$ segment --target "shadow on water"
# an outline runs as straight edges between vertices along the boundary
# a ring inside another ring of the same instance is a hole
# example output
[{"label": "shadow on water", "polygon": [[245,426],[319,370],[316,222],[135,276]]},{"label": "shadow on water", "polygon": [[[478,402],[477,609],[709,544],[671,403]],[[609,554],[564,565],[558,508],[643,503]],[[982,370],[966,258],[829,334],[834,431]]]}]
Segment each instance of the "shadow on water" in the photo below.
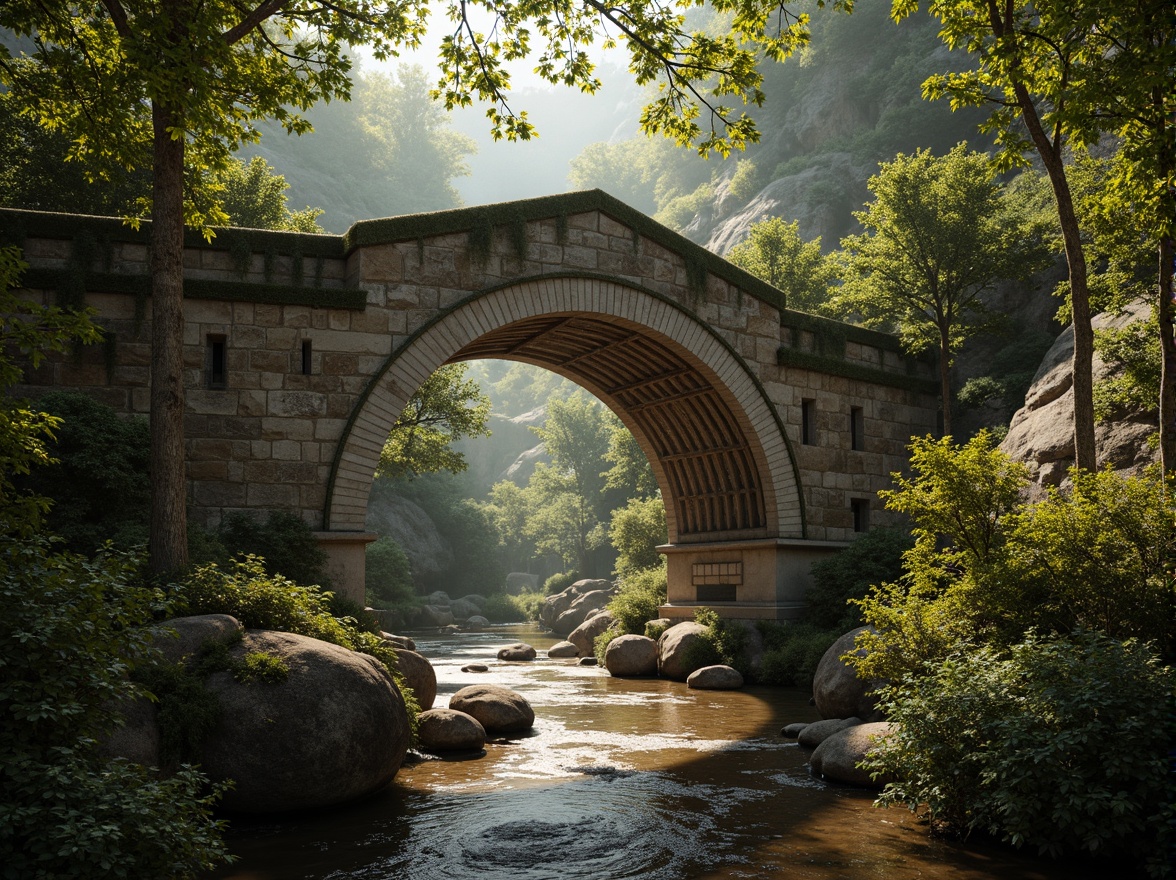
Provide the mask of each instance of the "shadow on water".
[{"label": "shadow on water", "polygon": [[[498,646],[525,639],[542,652],[556,640],[533,631],[512,629],[483,634],[418,638],[418,649],[432,660],[438,674],[438,707],[460,688],[473,683],[499,683],[523,693],[537,710],[535,735],[489,743],[480,760],[422,760],[404,765],[391,787],[360,803],[315,814],[263,821],[234,819],[228,842],[239,862],[215,875],[223,880],[508,880],[603,880],[632,877],[660,880],[759,878],[842,880],[929,878],[1048,880],[1107,876],[1107,866],[1044,861],[988,843],[957,844],[936,840],[904,809],[874,809],[872,793],[815,780],[807,770],[808,751],[777,736],[784,723],[818,718],[800,690],[751,688],[736,692],[695,692],[681,684],[654,679],[615,679],[602,669],[576,666],[575,661],[493,662]],[[488,674],[462,673],[459,668],[473,660],[488,663]]]}]

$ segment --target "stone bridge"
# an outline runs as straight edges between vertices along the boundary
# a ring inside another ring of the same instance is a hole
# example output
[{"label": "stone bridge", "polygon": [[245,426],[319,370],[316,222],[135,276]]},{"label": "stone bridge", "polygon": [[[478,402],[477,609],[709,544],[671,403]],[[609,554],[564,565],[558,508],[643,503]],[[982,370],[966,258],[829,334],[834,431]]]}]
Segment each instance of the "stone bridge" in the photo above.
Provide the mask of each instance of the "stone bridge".
[{"label": "stone bridge", "polygon": [[[213,525],[226,511],[294,510],[310,523],[330,557],[336,586],[362,598],[367,503],[382,445],[409,397],[441,364],[479,358],[517,360],[547,368],[579,384],[604,401],[631,430],[653,467],[667,511],[669,596],[664,615],[687,618],[701,604],[730,617],[786,619],[799,612],[811,562],[886,518],[875,497],[905,465],[909,436],[936,430],[937,402],[931,365],[903,356],[894,337],[785,309],[782,293],[598,190],[467,209],[360,222],[341,237],[222,228],[210,243],[192,234],[185,255],[186,442],[192,518]],[[150,310],[147,225],[135,232],[116,219],[0,210],[0,241],[19,243],[29,264],[22,285],[43,301],[92,306],[106,332],[105,344],[46,364],[30,374],[28,394],[51,388],[82,390],[127,413],[148,413]]]}]

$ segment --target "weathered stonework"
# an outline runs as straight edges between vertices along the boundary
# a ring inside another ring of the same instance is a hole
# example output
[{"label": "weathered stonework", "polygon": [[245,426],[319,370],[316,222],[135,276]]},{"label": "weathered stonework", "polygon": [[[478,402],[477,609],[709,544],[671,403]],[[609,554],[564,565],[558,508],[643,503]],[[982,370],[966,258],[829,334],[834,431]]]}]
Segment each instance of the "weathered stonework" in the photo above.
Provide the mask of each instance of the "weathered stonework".
[{"label": "weathered stonework", "polygon": [[[781,293],[596,191],[416,217],[360,222],[343,237],[225,231],[210,243],[191,239],[186,253],[185,418],[191,502],[196,519],[210,525],[231,510],[293,509],[321,534],[348,589],[361,595],[368,492],[382,445],[406,401],[429,375],[444,363],[492,356],[527,361],[568,376],[604,400],[636,435],[660,482],[669,524],[670,616],[688,616],[702,603],[731,616],[786,618],[801,604],[809,563],[885,517],[875,496],[905,464],[908,438],[935,430],[937,409],[929,366],[903,357],[891,337],[785,310]],[[22,222],[29,295],[51,303],[63,278],[83,278],[87,301],[114,343],[48,362],[28,375],[30,396],[49,387],[85,390],[127,414],[147,414],[150,298],[143,295],[148,253],[140,240],[115,221],[0,210],[0,220]],[[88,219],[112,242],[112,271],[73,265],[72,240]],[[265,251],[248,253],[252,236],[264,236]]]}]

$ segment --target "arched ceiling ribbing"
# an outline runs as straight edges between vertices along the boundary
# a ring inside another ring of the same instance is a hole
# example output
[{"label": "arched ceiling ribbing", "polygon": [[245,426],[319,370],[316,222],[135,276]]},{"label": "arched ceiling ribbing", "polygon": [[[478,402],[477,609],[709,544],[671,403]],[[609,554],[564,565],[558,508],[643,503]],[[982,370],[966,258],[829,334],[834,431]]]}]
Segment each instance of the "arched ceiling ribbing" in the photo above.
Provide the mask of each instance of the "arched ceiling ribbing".
[{"label": "arched ceiling ribbing", "polygon": [[585,384],[603,397],[643,435],[658,463],[676,508],[679,535],[760,532],[767,526],[763,489],[752,449],[729,403],[703,372],[664,342],[632,326],[584,315],[543,315],[505,325],[467,344],[450,360],[513,359],[540,365]]}]

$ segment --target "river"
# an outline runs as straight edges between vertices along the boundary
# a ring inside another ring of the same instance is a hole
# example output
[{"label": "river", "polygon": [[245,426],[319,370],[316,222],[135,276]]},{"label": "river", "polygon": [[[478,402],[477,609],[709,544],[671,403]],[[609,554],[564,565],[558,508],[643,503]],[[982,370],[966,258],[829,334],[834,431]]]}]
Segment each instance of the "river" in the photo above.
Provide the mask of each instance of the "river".
[{"label": "river", "polygon": [[[461,760],[428,759],[407,763],[387,790],[360,803],[319,813],[265,821],[233,819],[227,840],[238,861],[213,876],[222,880],[593,880],[630,877],[653,880],[786,878],[790,880],[949,878],[956,880],[1052,880],[1107,876],[1107,865],[1053,862],[977,840],[961,843],[933,839],[908,810],[873,808],[871,792],[817,781],[807,771],[808,750],[778,736],[783,724],[819,718],[798,689],[752,688],[734,692],[691,691],[683,684],[654,679],[613,679],[606,671],[563,659],[505,664],[494,660],[498,648],[519,640],[536,646],[542,659],[554,639],[531,628],[499,628],[490,633],[416,637],[418,650],[433,661],[438,680],[438,708],[458,689],[472,683],[498,683],[523,693],[537,712],[531,735],[489,743],[483,757]],[[489,673],[462,673],[462,665],[486,662]]]}]

